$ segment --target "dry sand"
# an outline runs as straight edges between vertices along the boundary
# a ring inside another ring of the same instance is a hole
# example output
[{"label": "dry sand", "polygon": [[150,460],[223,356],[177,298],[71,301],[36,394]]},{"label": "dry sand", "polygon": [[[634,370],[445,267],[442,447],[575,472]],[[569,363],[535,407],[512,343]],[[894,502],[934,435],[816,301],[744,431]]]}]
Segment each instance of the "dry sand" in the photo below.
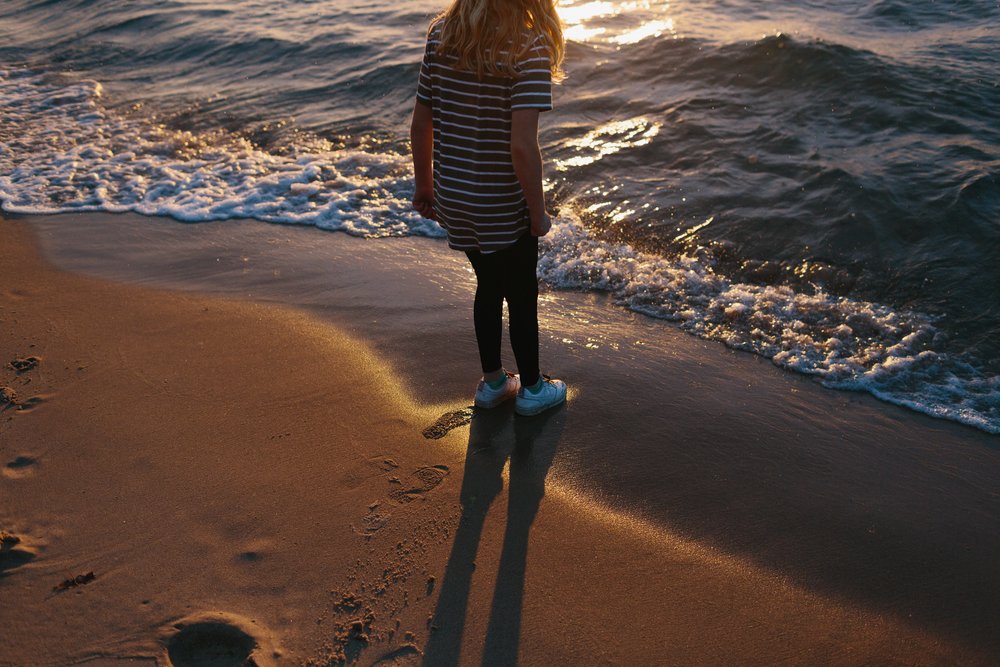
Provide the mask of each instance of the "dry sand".
[{"label": "dry sand", "polygon": [[[622,511],[548,475],[559,448],[582,426],[601,430],[578,401],[538,419],[516,419],[508,407],[468,418],[467,399],[433,405],[376,350],[315,315],[274,306],[118,284],[55,270],[40,258],[27,223],[0,220],[0,387],[0,516],[4,547],[0,559],[0,665],[155,663],[176,665],[273,664],[564,664],[996,664],[997,637],[966,622],[978,608],[986,627],[997,618],[995,578],[984,582],[985,599],[968,608],[943,596],[944,609],[957,614],[954,625],[928,611],[948,581],[907,596],[893,588],[868,600],[844,581],[870,570],[850,562],[826,563],[840,578],[802,576],[778,557],[773,567]],[[966,485],[981,502],[979,517],[958,519],[966,537],[973,526],[988,549],[996,543],[996,488],[966,475],[963,460],[979,457],[995,466],[987,437],[893,412],[869,437],[889,440],[887,428],[908,443],[928,436],[967,447],[970,457],[928,470],[926,483]],[[839,407],[817,395],[798,399],[815,412]],[[711,425],[688,423],[684,428],[717,438]],[[847,545],[844,552],[866,557],[864,545]],[[744,400],[735,410],[765,413]],[[861,434],[849,447],[864,448]]]}]

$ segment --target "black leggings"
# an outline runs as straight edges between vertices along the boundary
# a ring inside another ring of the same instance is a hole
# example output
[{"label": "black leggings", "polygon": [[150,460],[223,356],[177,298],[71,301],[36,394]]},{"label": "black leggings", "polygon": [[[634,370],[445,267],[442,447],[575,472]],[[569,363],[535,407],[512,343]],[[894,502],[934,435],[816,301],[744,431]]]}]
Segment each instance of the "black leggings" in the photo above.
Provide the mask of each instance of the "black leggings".
[{"label": "black leggings", "polygon": [[474,306],[474,323],[483,372],[488,373],[501,369],[502,307],[505,298],[508,306],[510,340],[523,386],[533,386],[539,378],[539,353],[537,308],[538,286],[536,273],[538,253],[538,238],[526,232],[514,245],[497,252],[485,254],[478,251],[465,251],[477,276],[477,287]]}]

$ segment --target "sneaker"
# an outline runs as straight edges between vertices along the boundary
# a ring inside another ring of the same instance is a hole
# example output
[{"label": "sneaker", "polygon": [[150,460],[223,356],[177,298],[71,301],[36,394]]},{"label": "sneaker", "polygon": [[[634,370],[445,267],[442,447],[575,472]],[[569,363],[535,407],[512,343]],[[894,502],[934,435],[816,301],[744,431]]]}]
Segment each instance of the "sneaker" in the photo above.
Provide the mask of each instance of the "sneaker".
[{"label": "sneaker", "polygon": [[493,408],[510,399],[515,397],[520,389],[520,383],[519,376],[506,371],[506,379],[503,385],[496,389],[491,388],[485,380],[480,381],[475,395],[474,406],[481,408]]},{"label": "sneaker", "polygon": [[527,416],[536,415],[548,409],[559,405],[565,401],[567,392],[567,385],[561,380],[553,379],[543,375],[541,388],[535,393],[523,387],[518,392],[515,403],[515,410],[517,414]]}]

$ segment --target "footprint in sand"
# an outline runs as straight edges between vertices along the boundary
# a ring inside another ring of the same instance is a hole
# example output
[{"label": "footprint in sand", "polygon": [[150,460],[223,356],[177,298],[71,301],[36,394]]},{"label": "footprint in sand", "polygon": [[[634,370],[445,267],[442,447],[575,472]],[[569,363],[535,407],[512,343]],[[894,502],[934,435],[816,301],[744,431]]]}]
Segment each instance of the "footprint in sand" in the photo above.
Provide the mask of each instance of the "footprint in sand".
[{"label": "footprint in sand", "polygon": [[22,358],[15,358],[9,362],[8,366],[19,375],[25,372],[32,370],[37,367],[41,360],[39,357],[33,356]]},{"label": "footprint in sand", "polygon": [[19,404],[16,390],[8,386],[2,386],[0,389],[0,411],[8,407],[17,407]]},{"label": "footprint in sand", "polygon": [[242,545],[242,547],[235,557],[236,564],[251,566],[269,559],[275,549],[275,541],[267,538],[260,537],[246,541]]},{"label": "footprint in sand", "polygon": [[48,396],[38,395],[18,403],[16,407],[19,412],[26,412],[34,409],[48,400]]},{"label": "footprint in sand", "polygon": [[369,463],[382,472],[390,472],[398,468],[399,464],[394,459],[382,456],[369,457]]},{"label": "footprint in sand", "polygon": [[34,474],[39,463],[38,459],[25,455],[21,455],[6,464],[0,473],[5,477],[12,479],[18,479],[30,476]]},{"label": "footprint in sand", "polygon": [[162,640],[165,646],[169,665],[176,667],[245,667],[249,666],[264,667],[272,665],[281,654],[267,632],[248,619],[232,614],[220,612],[204,612],[184,618],[173,624],[163,633]]},{"label": "footprint in sand", "polygon": [[363,535],[372,535],[378,532],[388,524],[391,514],[387,512],[379,510],[379,504],[375,503],[369,508],[369,512],[361,519],[358,526],[353,526],[356,533]]},{"label": "footprint in sand", "polygon": [[[419,467],[404,480],[394,477],[389,482],[395,486],[389,493],[389,499],[398,505],[403,505],[423,496],[438,486],[448,474],[448,467],[443,465]],[[383,509],[380,502],[375,502],[370,505],[366,514],[360,521],[358,525],[351,525],[355,532],[361,535],[370,536],[378,532],[386,526],[391,518],[391,514]]]},{"label": "footprint in sand", "polygon": [[7,571],[15,569],[28,563],[36,557],[35,551],[31,548],[23,543],[19,537],[1,530],[0,531],[0,578],[7,576]]},{"label": "footprint in sand", "polygon": [[375,660],[372,664],[385,667],[401,667],[420,664],[422,655],[416,646],[409,644],[404,644],[403,646],[384,655]]},{"label": "footprint in sand", "polygon": [[4,386],[0,388],[0,412],[6,409],[11,408],[15,409],[20,412],[28,411],[45,402],[46,397],[42,396],[36,396],[24,401],[19,400],[17,392],[12,387]]},{"label": "footprint in sand", "polygon": [[397,488],[390,491],[389,497],[398,504],[406,504],[424,495],[438,486],[448,474],[448,467],[443,465],[420,467],[404,480],[400,482]]},{"label": "footprint in sand", "polygon": [[443,437],[452,430],[470,423],[474,414],[474,410],[472,406],[450,412],[444,414],[422,432],[423,436],[428,439],[438,439]]}]

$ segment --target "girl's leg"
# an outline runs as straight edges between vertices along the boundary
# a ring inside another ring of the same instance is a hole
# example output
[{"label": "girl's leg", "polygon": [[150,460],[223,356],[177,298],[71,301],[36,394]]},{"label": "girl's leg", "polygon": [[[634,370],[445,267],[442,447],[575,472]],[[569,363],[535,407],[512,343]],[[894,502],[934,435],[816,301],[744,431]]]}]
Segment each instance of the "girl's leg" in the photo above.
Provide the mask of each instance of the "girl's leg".
[{"label": "girl's leg", "polygon": [[538,285],[537,279],[538,239],[527,232],[515,245],[496,254],[503,255],[504,269],[502,274],[503,290],[508,306],[510,339],[520,376],[522,386],[530,387],[539,380],[539,333],[537,311]]},{"label": "girl's leg", "polygon": [[474,305],[474,324],[482,368],[484,375],[496,372],[502,368],[501,353],[503,293],[501,277],[502,273],[502,265],[498,258],[499,253],[485,255],[476,251],[467,251],[467,255],[476,273],[477,283]]}]

